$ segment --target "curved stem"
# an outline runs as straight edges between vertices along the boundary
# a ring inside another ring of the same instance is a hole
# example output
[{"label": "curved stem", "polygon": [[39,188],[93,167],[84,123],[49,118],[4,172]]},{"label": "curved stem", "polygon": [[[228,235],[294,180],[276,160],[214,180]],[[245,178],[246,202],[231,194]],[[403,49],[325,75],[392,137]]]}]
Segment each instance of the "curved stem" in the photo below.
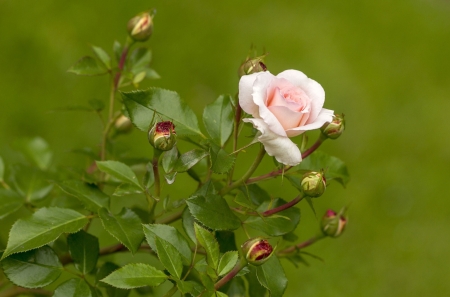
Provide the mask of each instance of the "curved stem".
[{"label": "curved stem", "polygon": [[318,148],[318,147],[328,138],[325,136],[321,133],[317,141],[308,149],[304,152],[302,154],[302,159],[304,159],[306,158]]},{"label": "curved stem", "polygon": [[268,210],[262,213],[262,216],[266,217],[274,214],[285,210],[295,205],[301,201],[304,197],[301,193],[300,195],[295,198],[291,201],[278,207]]},{"label": "curved stem", "polygon": [[321,239],[327,237],[322,233],[319,234],[303,242],[293,246],[287,248],[278,252],[277,255],[281,257],[286,256],[291,253],[297,250],[299,250],[309,246]]},{"label": "curved stem", "polygon": [[175,285],[162,297],[170,297],[174,295],[178,290],[177,286]]},{"label": "curved stem", "polygon": [[241,270],[247,265],[247,261],[242,257],[240,262],[226,275],[215,284],[214,287],[217,290],[235,277],[239,272]]}]

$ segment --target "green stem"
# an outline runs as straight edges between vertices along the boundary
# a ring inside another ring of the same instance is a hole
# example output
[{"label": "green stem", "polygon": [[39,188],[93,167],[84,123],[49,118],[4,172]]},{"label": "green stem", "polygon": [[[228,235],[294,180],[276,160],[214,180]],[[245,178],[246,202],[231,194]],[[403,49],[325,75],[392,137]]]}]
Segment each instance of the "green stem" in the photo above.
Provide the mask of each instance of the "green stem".
[{"label": "green stem", "polygon": [[217,290],[235,277],[239,272],[241,270],[247,265],[247,260],[246,262],[245,258],[241,258],[241,261],[226,275],[215,284],[214,287]]},{"label": "green stem", "polygon": [[154,181],[155,179],[154,186],[154,197],[156,201],[159,201],[161,189],[159,170],[159,160],[162,153],[162,151],[155,148],[154,147],[154,152],[152,161],[152,165],[154,176]]},{"label": "green stem", "polygon": [[42,289],[29,289],[18,287],[13,287],[0,293],[0,297],[12,297],[22,295],[31,295],[35,296],[38,295],[53,296],[53,292]]},{"label": "green stem", "polygon": [[303,242],[293,246],[287,248],[278,252],[277,255],[280,257],[286,256],[297,250],[299,250],[309,246],[321,239],[322,239],[326,237],[327,236],[322,233],[319,234]]},{"label": "green stem", "polygon": [[[238,94],[236,96],[237,98],[236,109],[234,121],[233,141],[233,151],[234,153],[237,149],[239,132],[239,127],[241,119],[242,113],[242,108],[241,108],[239,103]],[[228,184],[231,184],[233,176],[234,170],[234,166],[233,166],[230,171],[228,175]]]},{"label": "green stem", "polygon": [[10,186],[2,179],[1,181],[0,179],[0,183],[5,189],[9,190],[10,188]]},{"label": "green stem", "polygon": [[220,195],[224,195],[234,189],[245,183],[247,181],[257,168],[262,160],[265,154],[265,151],[263,146],[261,146],[261,148],[255,160],[251,166],[245,174],[238,180],[228,186],[224,187],[220,192]]},{"label": "green stem", "polygon": [[181,218],[184,210],[182,210],[177,212],[176,212],[166,217],[160,219],[155,222],[158,224],[169,224],[175,221],[176,221]]},{"label": "green stem", "polygon": [[170,297],[174,295],[178,290],[177,286],[175,284],[175,286],[171,288],[172,289],[168,291],[163,297]]},{"label": "green stem", "polygon": [[262,216],[266,217],[285,210],[295,205],[301,201],[304,198],[302,194],[301,194],[291,201],[278,207],[268,210],[262,213]]}]

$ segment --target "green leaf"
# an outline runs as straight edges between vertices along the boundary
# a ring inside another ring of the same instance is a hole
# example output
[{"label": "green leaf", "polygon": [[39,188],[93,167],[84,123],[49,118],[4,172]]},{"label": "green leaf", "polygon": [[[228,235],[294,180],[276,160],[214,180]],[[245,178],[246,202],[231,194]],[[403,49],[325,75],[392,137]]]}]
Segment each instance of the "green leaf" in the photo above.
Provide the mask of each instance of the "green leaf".
[{"label": "green leaf", "polygon": [[189,208],[192,215],[199,221],[204,225],[214,230],[234,230],[240,228],[241,222],[237,216],[231,211],[225,199],[218,195],[208,195],[207,197],[201,196],[196,196],[189,198],[186,202]]},{"label": "green leaf", "polygon": [[69,251],[71,256],[74,261],[75,266],[81,273],[85,275],[94,269],[96,265],[99,253],[99,243],[98,238],[82,230],[76,233],[70,234],[67,238],[67,242],[69,247]]},{"label": "green leaf", "polygon": [[174,145],[172,149],[168,151],[165,151],[162,157],[161,162],[163,168],[166,173],[173,171],[173,169],[177,161],[178,157],[178,150],[176,145]]},{"label": "green leaf", "polygon": [[188,241],[183,237],[179,231],[172,226],[159,224],[146,224],[148,225],[143,225],[143,227],[146,239],[151,248],[155,251],[157,251],[155,240],[156,236],[166,241],[172,245],[182,256],[183,263],[186,265],[191,265],[192,253]]},{"label": "green leaf", "polygon": [[70,72],[79,75],[89,76],[102,75],[107,73],[108,72],[106,68],[101,65],[98,60],[90,56],[84,56],[79,60],[71,67],[69,68],[68,72]]},{"label": "green leaf", "polygon": [[106,289],[106,296],[109,297],[125,297],[129,295],[130,291],[130,290],[116,288],[109,285],[99,281],[104,278],[116,270],[120,268],[121,267],[111,262],[105,262],[98,270],[95,277],[95,285],[99,287],[105,287]]},{"label": "green leaf", "polygon": [[146,132],[149,128],[155,112],[168,119],[173,120],[176,126],[176,131],[178,136],[197,135],[206,138],[199,129],[197,117],[190,107],[185,102],[180,99],[179,95],[175,92],[157,88],[150,88],[150,89],[143,91],[142,90],[130,92],[125,92],[121,93],[125,105],[129,113],[132,122],[141,130]]},{"label": "green leaf", "polygon": [[120,61],[120,60],[122,53],[122,47],[120,43],[116,39],[113,44],[113,50],[116,61],[118,64]]},{"label": "green leaf", "polygon": [[91,289],[84,279],[78,278],[73,278],[63,283],[58,287],[55,290],[53,297],[93,297],[97,296],[96,294],[91,291]]},{"label": "green leaf", "polygon": [[235,232],[231,231],[215,231],[215,236],[219,244],[220,248],[220,253],[225,253],[230,251],[234,251],[238,250],[237,246],[236,245]]},{"label": "green leaf", "polygon": [[269,194],[257,184],[250,184],[252,185],[244,186],[240,187],[239,189],[249,198],[252,203],[258,206],[267,201],[271,201],[271,198]]},{"label": "green leaf", "polygon": [[219,146],[223,147],[225,143],[230,136],[233,130],[233,124],[234,116],[233,110],[231,104],[231,96],[227,95],[221,95],[212,103],[206,106],[204,110],[203,117],[203,121],[206,129],[208,133],[211,137]]},{"label": "green leaf", "polygon": [[228,295],[222,292],[218,291],[216,291],[215,294],[211,295],[213,296],[218,297],[229,297]]},{"label": "green leaf", "polygon": [[63,267],[58,257],[51,248],[47,246],[44,246],[38,249],[13,255],[0,262],[4,273],[10,281],[16,285],[27,288],[34,288],[43,287],[55,281],[61,275]]},{"label": "green leaf", "polygon": [[175,247],[168,242],[158,237],[155,237],[155,242],[157,249],[157,253],[159,258],[161,262],[170,274],[177,279],[181,279],[181,275],[183,268],[182,260],[181,255]]},{"label": "green leaf", "polygon": [[182,222],[185,233],[186,233],[193,243],[196,243],[196,240],[194,226],[195,219],[194,218],[191,214],[188,207],[186,207],[183,212],[182,217]]},{"label": "green leaf", "polygon": [[208,152],[205,151],[201,149],[194,149],[192,150],[187,152],[181,155],[176,162],[173,170],[177,172],[185,172],[191,168],[201,160],[207,156],[208,156]]},{"label": "green leaf", "polygon": [[191,294],[191,296],[199,296],[202,292],[204,289],[204,287],[200,284],[194,281],[189,281],[175,280],[178,288],[182,294]]},{"label": "green leaf", "polygon": [[121,212],[116,215],[112,214],[105,208],[101,208],[98,213],[101,219],[103,225],[106,230],[114,237],[118,240],[125,246],[134,254],[139,248],[144,236],[141,225],[141,221],[138,215],[137,215],[131,210],[127,208],[122,208]]},{"label": "green leaf", "polygon": [[[263,232],[270,236],[280,236],[288,233],[294,230],[297,226],[300,220],[300,209],[296,207],[291,207],[274,215],[267,217],[255,217],[257,216],[250,217],[244,222],[246,225],[255,229]],[[269,202],[265,202],[256,210],[261,213],[269,209],[269,205],[271,209],[280,206],[287,202],[281,199],[275,199],[271,206]]]},{"label": "green leaf", "polygon": [[0,157],[0,181],[3,181],[4,179],[4,162],[1,156]]},{"label": "green leaf", "polygon": [[133,184],[139,189],[144,190],[140,184],[135,174],[129,166],[123,163],[116,161],[96,161],[97,166],[99,170],[108,174],[122,182],[127,183]]},{"label": "green leaf", "polygon": [[111,69],[111,58],[107,52],[101,48],[93,45],[92,44],[92,48],[94,52],[97,57],[103,64],[107,69]]},{"label": "green leaf", "polygon": [[48,169],[51,164],[53,154],[47,142],[43,139],[39,137],[31,138],[23,139],[19,140],[16,144],[22,153],[31,161],[35,164],[42,170]]},{"label": "green leaf", "polygon": [[345,187],[350,180],[350,178],[347,167],[344,162],[337,158],[338,157],[331,156],[321,151],[316,151],[298,165],[293,168],[290,173],[295,171],[304,172],[313,170],[314,171],[325,170],[325,176],[327,181],[331,180],[335,180],[341,184]]},{"label": "green leaf", "polygon": [[210,267],[216,271],[218,267],[219,261],[219,257],[220,253],[219,250],[219,246],[213,234],[202,227],[195,223],[194,226],[196,237],[201,246],[205,249],[206,254],[207,262]]},{"label": "green leaf", "polygon": [[58,184],[61,189],[68,194],[75,197],[83,203],[87,209],[93,212],[98,213],[99,209],[103,207],[109,209],[110,200],[109,196],[104,193],[96,186],[92,184],[87,184],[82,181],[78,180],[68,180]]},{"label": "green leaf", "polygon": [[110,274],[105,278],[100,280],[114,287],[125,289],[129,289],[141,287],[146,286],[157,286],[164,282],[168,277],[164,272],[158,270],[152,266],[147,264],[139,263],[135,263],[126,265]]},{"label": "green leaf", "polygon": [[240,205],[249,209],[255,209],[256,207],[244,193],[240,192],[239,191],[234,200],[234,202],[235,202]]},{"label": "green leaf", "polygon": [[224,254],[223,254],[218,265],[218,275],[221,276],[226,274],[231,271],[236,264],[238,260],[238,252],[236,251],[231,251]]},{"label": "green leaf", "polygon": [[257,277],[261,285],[268,289],[270,293],[270,297],[282,297],[285,290],[287,286],[288,281],[285,275],[282,267],[277,257],[273,255],[267,262],[257,268]]},{"label": "green leaf", "polygon": [[144,47],[139,47],[134,50],[131,54],[128,60],[131,66],[131,73],[136,74],[143,71],[143,70],[147,68],[150,63],[152,58],[152,54],[150,50],[148,48]]},{"label": "green leaf", "polygon": [[[102,111],[105,107],[105,103],[103,101],[96,99],[90,99],[88,102],[90,107],[94,110],[98,112]],[[97,157],[97,155],[94,156]]]},{"label": "green leaf", "polygon": [[53,241],[58,238],[61,233],[74,233],[81,229],[89,220],[84,215],[73,210],[55,207],[50,207],[48,208],[41,208],[29,217],[24,219],[20,219],[14,223],[11,229],[6,249],[2,257],[2,259],[12,254],[26,251],[40,247]]},{"label": "green leaf", "polygon": [[246,280],[247,278],[248,286],[248,295],[251,297],[257,297],[266,296],[267,291],[265,287],[261,286],[261,285],[256,275],[257,271],[256,267],[247,264],[246,268],[249,268],[250,272],[245,275]]},{"label": "green leaf", "polygon": [[223,149],[216,145],[212,143],[211,142],[210,149],[211,169],[213,172],[221,174],[226,173],[232,168],[235,161],[235,156],[231,155],[230,155]]},{"label": "green leaf", "polygon": [[48,180],[48,174],[35,168],[21,165],[15,165],[12,169],[12,173],[11,178],[14,186],[17,191],[20,195],[24,197],[27,202],[37,202],[43,200],[50,193],[53,188],[53,184],[50,184]]},{"label": "green leaf", "polygon": [[4,218],[8,215],[18,210],[22,206],[25,201],[24,198],[15,192],[11,190],[0,189],[0,219]]},{"label": "green leaf", "polygon": [[133,184],[124,183],[124,184],[119,185],[114,191],[113,196],[123,196],[135,194],[140,194],[144,191],[138,188]]},{"label": "green leaf", "polygon": [[[226,291],[227,295],[230,297],[237,297],[246,296],[246,287],[243,278],[239,277],[236,277],[232,279],[228,288]],[[265,295],[261,295],[259,296],[263,296]]]}]

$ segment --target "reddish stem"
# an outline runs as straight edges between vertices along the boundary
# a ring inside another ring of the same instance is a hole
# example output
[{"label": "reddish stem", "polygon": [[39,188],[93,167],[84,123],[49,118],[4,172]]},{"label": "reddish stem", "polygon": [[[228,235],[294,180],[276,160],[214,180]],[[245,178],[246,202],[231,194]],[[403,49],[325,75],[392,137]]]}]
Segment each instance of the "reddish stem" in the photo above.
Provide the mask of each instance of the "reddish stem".
[{"label": "reddish stem", "polygon": [[125,65],[126,57],[128,53],[129,47],[127,46],[126,45],[122,52],[119,62],[118,67],[119,71],[116,74],[114,78],[114,90],[116,91],[118,87],[119,82],[122,72],[123,69]]},{"label": "reddish stem", "polygon": [[246,260],[245,259],[241,259],[241,261],[226,275],[215,284],[214,287],[217,290],[235,277],[247,264]]},{"label": "reddish stem", "polygon": [[294,252],[294,251],[302,249],[311,245],[312,244],[325,237],[323,234],[319,234],[303,242],[293,246],[287,248],[277,253],[279,256],[283,256],[290,253]]},{"label": "reddish stem", "polygon": [[302,194],[296,197],[296,198],[289,202],[280,206],[266,211],[261,214],[265,217],[266,217],[274,214],[285,210],[295,205],[300,202],[303,198]]}]

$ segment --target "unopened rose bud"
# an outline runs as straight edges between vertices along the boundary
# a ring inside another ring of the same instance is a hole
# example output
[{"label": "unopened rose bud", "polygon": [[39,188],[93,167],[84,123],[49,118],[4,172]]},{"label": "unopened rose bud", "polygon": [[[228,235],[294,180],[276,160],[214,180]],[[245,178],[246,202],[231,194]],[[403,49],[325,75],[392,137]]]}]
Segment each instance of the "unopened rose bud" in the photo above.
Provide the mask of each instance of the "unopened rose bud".
[{"label": "unopened rose bud", "polygon": [[151,37],[153,30],[153,22],[152,17],[149,12],[144,12],[130,19],[127,26],[128,32],[131,38],[136,41],[145,41]]},{"label": "unopened rose bud", "polygon": [[322,232],[326,235],[332,237],[337,237],[341,235],[344,230],[345,226],[346,226],[347,220],[341,213],[336,213],[336,212],[332,210],[328,210],[325,214],[322,219],[321,226]]},{"label": "unopened rose bud", "polygon": [[166,121],[162,122],[157,122],[150,130],[148,134],[149,141],[152,146],[159,150],[166,151],[172,149],[176,142],[176,138],[175,125],[170,121]]},{"label": "unopened rose bud", "polygon": [[253,58],[248,58],[243,62],[239,68],[238,73],[239,77],[250,74],[260,72],[268,70],[266,66],[263,62],[264,57],[265,59],[265,55]]},{"label": "unopened rose bud", "polygon": [[303,193],[310,197],[317,197],[321,196],[324,192],[326,188],[326,181],[323,171],[319,172],[311,171],[312,172],[305,173],[301,181],[301,187],[303,191]]},{"label": "unopened rose bud", "polygon": [[321,128],[321,130],[322,134],[331,139],[337,139],[343,132],[345,128],[345,123],[344,114],[340,115],[334,115],[332,122],[328,123],[325,123]]},{"label": "unopened rose bud", "polygon": [[124,115],[119,116],[114,123],[115,130],[119,133],[124,134],[130,132],[133,126],[129,118]]},{"label": "unopened rose bud", "polygon": [[250,239],[244,243],[241,247],[248,263],[257,266],[261,265],[269,259],[273,253],[273,248],[268,241],[260,237]]}]

